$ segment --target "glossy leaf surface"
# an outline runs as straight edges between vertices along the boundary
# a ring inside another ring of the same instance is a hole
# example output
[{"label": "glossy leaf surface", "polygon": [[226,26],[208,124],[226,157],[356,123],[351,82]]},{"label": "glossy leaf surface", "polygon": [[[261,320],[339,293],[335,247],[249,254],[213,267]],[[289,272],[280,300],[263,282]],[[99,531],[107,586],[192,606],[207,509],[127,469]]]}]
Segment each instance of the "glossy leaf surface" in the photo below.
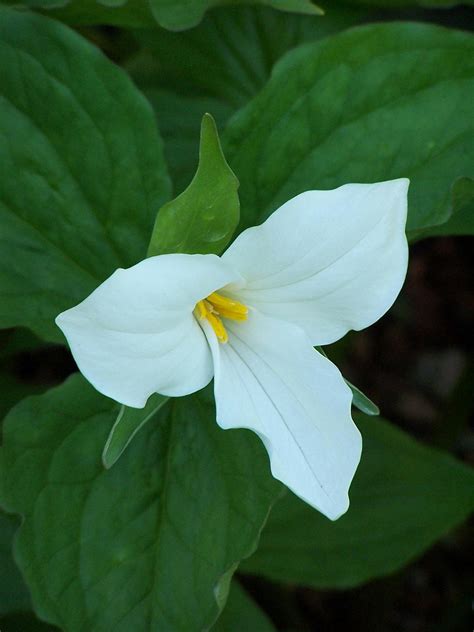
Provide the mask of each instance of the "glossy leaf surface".
[{"label": "glossy leaf surface", "polygon": [[4,139],[0,147],[2,170],[0,191],[0,327],[24,325],[48,340],[63,341],[54,321],[56,314],[79,302],[118,267],[131,265],[144,257],[156,212],[169,196],[169,183],[156,124],[149,105],[124,73],[88,42],[65,26],[41,16],[0,8],[0,129]]},{"label": "glossy leaf surface", "polygon": [[331,189],[348,182],[376,182],[402,177],[410,177],[408,231],[417,231],[445,222],[453,212],[457,201],[453,196],[452,187],[459,178],[472,177],[474,160],[474,122],[471,105],[474,99],[474,38],[471,34],[418,24],[391,23],[357,28],[291,52],[279,62],[268,84],[256,99],[233,117],[225,136],[224,149],[231,165],[240,178],[242,228],[261,221],[288,199],[307,189]]},{"label": "glossy leaf surface", "polygon": [[228,165],[222,151],[215,122],[210,114],[205,114],[202,120],[201,127],[199,162],[195,176],[185,191],[160,209],[154,226],[148,251],[148,256],[173,253],[204,254],[220,254],[230,240],[240,218],[240,206],[237,191],[239,184],[236,177]]},{"label": "glossy leaf surface", "polygon": [[196,632],[211,625],[225,604],[230,577],[241,559],[253,552],[270,507],[282,488],[269,474],[267,457],[258,439],[246,431],[221,431],[215,422],[215,409],[203,396],[177,399],[144,427],[114,467],[105,471],[101,461],[102,449],[116,415],[116,404],[97,393],[77,374],[61,386],[41,396],[26,399],[11,411],[5,422],[0,466],[1,502],[25,517],[17,542],[17,558],[31,590],[35,608],[40,617],[71,632],[87,629],[95,632],[160,630],[174,632]]}]

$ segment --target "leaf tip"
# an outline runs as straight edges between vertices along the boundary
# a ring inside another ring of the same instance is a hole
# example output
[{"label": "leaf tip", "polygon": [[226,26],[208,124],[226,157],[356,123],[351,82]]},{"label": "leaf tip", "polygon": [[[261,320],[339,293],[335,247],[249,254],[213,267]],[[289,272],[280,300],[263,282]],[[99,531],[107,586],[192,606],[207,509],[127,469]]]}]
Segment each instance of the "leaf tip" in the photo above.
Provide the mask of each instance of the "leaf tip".
[{"label": "leaf tip", "polygon": [[108,441],[103,449],[101,459],[104,469],[109,470],[114,465],[117,460],[117,459],[116,455],[115,457],[110,455],[109,445]]}]

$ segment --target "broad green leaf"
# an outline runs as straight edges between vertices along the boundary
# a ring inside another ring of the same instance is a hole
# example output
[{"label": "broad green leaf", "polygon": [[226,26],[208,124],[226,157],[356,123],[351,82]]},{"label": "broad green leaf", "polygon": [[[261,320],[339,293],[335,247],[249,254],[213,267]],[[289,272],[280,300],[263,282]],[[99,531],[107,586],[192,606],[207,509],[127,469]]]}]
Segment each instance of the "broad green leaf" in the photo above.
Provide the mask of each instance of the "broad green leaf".
[{"label": "broad green leaf", "polygon": [[117,416],[106,442],[102,455],[102,462],[107,469],[111,467],[118,460],[135,436],[144,426],[149,421],[154,418],[169,398],[156,393],[148,401],[146,405],[142,410],[121,405]]},{"label": "broad green leaf", "polygon": [[386,422],[361,416],[355,419],[364,437],[362,459],[351,489],[351,504],[347,514],[334,523],[329,521],[289,493],[275,506],[262,536],[258,551],[243,566],[242,570],[263,575],[277,581],[294,582],[321,588],[348,588],[395,571],[421,553],[450,529],[462,522],[474,508],[474,471],[460,463],[447,454],[419,444],[403,432]]},{"label": "broad green leaf", "polygon": [[199,141],[199,122],[206,111],[212,113],[220,129],[235,110],[244,105],[264,87],[277,60],[290,49],[305,42],[316,40],[370,18],[372,14],[364,9],[328,7],[324,18],[278,12],[265,7],[249,7],[239,6],[211,10],[198,27],[185,32],[175,33],[160,28],[136,31],[135,36],[143,49],[126,64],[134,80],[150,100],[156,112],[161,132],[165,140],[165,153],[177,192],[183,190],[194,173]]},{"label": "broad green leaf", "polygon": [[29,591],[14,561],[12,551],[14,534],[18,527],[20,521],[15,517],[7,514],[0,510],[0,629],[4,632],[52,632],[57,629],[38,621],[30,612],[32,607]]},{"label": "broad green leaf", "polygon": [[30,596],[18,569],[15,564],[13,559],[12,550],[13,539],[14,533],[18,527],[19,521],[16,517],[10,516],[0,510],[0,617],[16,612],[27,611],[31,610],[31,603]]},{"label": "broad green leaf", "polygon": [[43,392],[47,387],[46,385],[26,383],[13,374],[9,367],[7,362],[0,361],[0,425],[3,418],[12,407],[20,400],[29,395]]},{"label": "broad green leaf", "polygon": [[28,398],[16,406],[5,420],[0,464],[1,500],[8,509],[25,516],[16,541],[16,557],[30,589],[37,615],[69,632],[92,630],[99,632],[150,632],[198,632],[211,625],[219,613],[217,594],[223,603],[226,594],[220,583],[242,558],[253,552],[270,507],[282,487],[270,476],[266,454],[257,437],[246,431],[223,431],[215,424],[215,408],[204,395],[175,399],[144,427],[114,467],[106,471],[101,464],[102,449],[116,416],[116,404],[92,389],[78,373],[61,386],[41,396]]},{"label": "broad green leaf", "polygon": [[138,30],[134,34],[143,50],[128,66],[141,88],[158,87],[165,88],[188,97],[192,95],[216,99],[236,109],[244,105],[264,87],[276,62],[287,51],[303,43],[317,40],[360,22],[372,14],[364,10],[330,7],[323,19],[313,16],[289,15],[262,7],[228,7],[210,11],[198,27],[189,31],[176,33],[162,29]]},{"label": "broad green leaf", "polygon": [[422,237],[442,235],[474,235],[474,179],[468,178],[460,178],[453,186],[453,214],[447,222],[439,226],[423,231],[416,237]]},{"label": "broad green leaf", "polygon": [[212,627],[213,632],[276,632],[276,629],[268,618],[236,580],[234,580],[231,586],[227,603],[223,612],[215,626]]},{"label": "broad green leaf", "polygon": [[[107,24],[132,27],[141,26],[147,26],[156,23],[167,29],[180,30],[195,27],[202,19],[207,11],[215,6],[234,4],[239,5],[245,3],[241,0],[24,0],[21,4],[34,8],[48,10],[52,16],[74,24]],[[319,16],[323,14],[322,10],[310,0],[253,0],[253,4],[268,6],[280,11]],[[20,4],[15,0],[9,0],[8,4]]]},{"label": "broad green leaf", "polygon": [[471,111],[474,98],[474,35],[421,24],[393,23],[354,28],[314,45],[302,47],[288,54],[278,63],[268,84],[258,97],[232,118],[224,138],[224,150],[241,183],[242,227],[261,221],[286,200],[307,189],[330,189],[348,182],[374,182],[405,176],[410,178],[408,230],[413,231],[446,222],[453,209],[452,184],[462,177],[472,177],[474,166],[474,118]]},{"label": "broad green leaf", "polygon": [[42,16],[0,8],[0,128],[3,138],[0,148],[1,179],[0,186],[0,327],[27,326],[40,336],[53,341],[63,340],[53,321],[56,314],[80,301],[118,267],[131,265],[144,257],[156,212],[169,196],[169,183],[162,155],[161,144],[150,107],[125,74],[80,36],[62,25]]},{"label": "broad green leaf", "polygon": [[198,253],[205,254],[212,253],[219,254],[229,242],[235,229],[239,222],[239,200],[237,192],[239,184],[237,179],[227,163],[221,148],[216,127],[212,116],[205,114],[202,120],[199,159],[199,163],[195,176],[187,189],[176,198],[162,207],[157,216],[148,251],[148,256],[170,253]]}]

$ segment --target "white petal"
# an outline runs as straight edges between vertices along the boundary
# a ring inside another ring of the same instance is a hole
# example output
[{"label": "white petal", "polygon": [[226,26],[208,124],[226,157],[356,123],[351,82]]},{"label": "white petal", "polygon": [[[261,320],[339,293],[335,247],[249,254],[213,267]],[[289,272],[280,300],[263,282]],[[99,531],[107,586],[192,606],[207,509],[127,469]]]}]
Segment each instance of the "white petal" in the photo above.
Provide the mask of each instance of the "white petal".
[{"label": "white petal", "polygon": [[118,269],[87,298],[83,302],[59,315],[56,321],[68,340],[71,350],[81,372],[102,393],[126,405],[139,408],[143,407],[151,394],[156,392],[171,396],[185,395],[204,387],[213,377],[212,359],[206,339],[192,312],[197,301],[238,277],[219,257],[212,255],[193,255],[175,254],[149,258],[128,269]]},{"label": "white petal", "polygon": [[313,348],[303,330],[291,324],[264,316],[253,310],[245,323],[233,323],[226,321],[229,337],[228,344],[220,344],[208,326],[204,324],[213,355],[215,370],[215,393],[218,424],[224,428],[248,428],[256,432],[262,439],[270,456],[272,473],[295,493],[331,519],[336,519],[348,509],[348,489],[359,461],[361,450],[361,436],[351,418],[351,393],[337,368]]},{"label": "white petal", "polygon": [[380,318],[392,305],[404,282],[408,260],[408,249],[405,233],[408,179],[400,179],[376,184],[348,184],[331,191],[309,191],[295,197],[273,213],[263,225],[245,230],[222,256],[246,281],[245,286],[228,288],[230,294],[234,294],[244,303],[255,307],[263,313],[295,323],[304,328],[314,345],[333,343],[351,329],[361,330]]}]

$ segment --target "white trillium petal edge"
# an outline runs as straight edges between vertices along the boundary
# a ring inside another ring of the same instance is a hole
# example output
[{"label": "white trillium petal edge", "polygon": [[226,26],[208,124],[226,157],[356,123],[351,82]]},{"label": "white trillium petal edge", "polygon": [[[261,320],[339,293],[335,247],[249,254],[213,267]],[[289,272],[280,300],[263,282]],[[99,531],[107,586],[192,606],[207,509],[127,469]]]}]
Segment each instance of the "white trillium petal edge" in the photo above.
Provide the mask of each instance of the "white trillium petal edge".
[{"label": "white trillium petal edge", "polygon": [[408,179],[401,179],[375,184],[348,184],[331,191],[309,191],[301,194],[286,203],[271,215],[263,225],[245,230],[223,255],[223,259],[243,276],[245,283],[226,288],[229,294],[238,296],[239,300],[258,309],[262,313],[297,324],[305,330],[314,345],[325,345],[339,339],[351,329],[360,330],[375,322],[390,308],[402,287],[406,274],[408,259],[408,248],[405,233]]},{"label": "white trillium petal edge", "polygon": [[132,407],[142,408],[151,394],[156,392],[171,396],[181,396],[197,391],[209,383],[213,375],[213,364],[208,342],[192,313],[196,303],[217,289],[240,278],[216,255],[196,255],[174,254],[149,258],[128,269],[118,269],[87,298],[80,304],[60,314],[55,321],[68,339],[71,350],[80,370],[96,389],[119,402]]},{"label": "white trillium petal edge", "polygon": [[256,432],[265,444],[270,457],[272,474],[288,486],[292,491],[334,521],[348,509],[348,489],[360,459],[361,449],[361,436],[351,418],[351,393],[337,368],[313,348],[304,331],[294,325],[251,311],[245,324],[234,323],[228,324],[229,341],[226,345],[219,344],[213,331],[207,323],[203,323],[213,355],[215,376],[215,394],[218,424],[224,428],[247,428]]}]

